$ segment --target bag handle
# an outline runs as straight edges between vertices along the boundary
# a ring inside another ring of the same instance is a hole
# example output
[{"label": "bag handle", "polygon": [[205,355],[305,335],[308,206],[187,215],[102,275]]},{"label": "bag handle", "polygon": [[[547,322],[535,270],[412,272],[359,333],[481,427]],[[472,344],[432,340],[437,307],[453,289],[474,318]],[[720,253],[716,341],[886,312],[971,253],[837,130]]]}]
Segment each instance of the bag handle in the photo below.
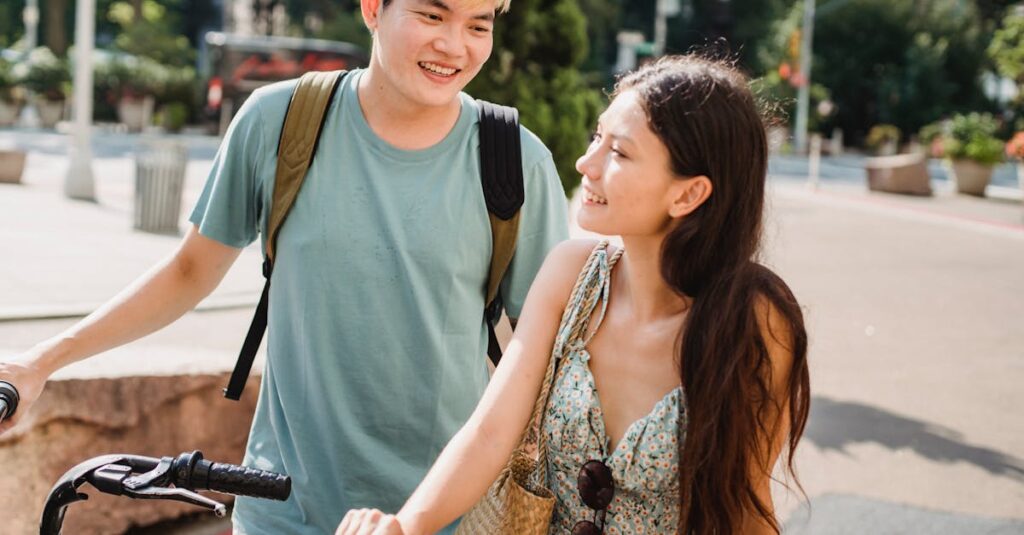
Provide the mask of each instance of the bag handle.
[{"label": "bag handle", "polygon": [[[527,451],[535,443],[538,453],[538,459],[543,460],[547,454],[547,441],[541,430],[543,415],[548,403],[557,367],[565,347],[570,342],[582,337],[589,323],[590,314],[600,298],[607,304],[609,284],[606,277],[600,276],[603,270],[606,274],[621,256],[624,249],[620,248],[609,259],[607,255],[608,240],[603,240],[594,248],[580,272],[562,316],[558,332],[562,333],[567,326],[572,330],[563,342],[556,339],[544,378],[539,396],[535,402],[529,423],[516,451]],[[546,477],[546,463],[538,462],[535,469],[541,473],[542,479]],[[580,314],[585,309],[587,314]]]}]

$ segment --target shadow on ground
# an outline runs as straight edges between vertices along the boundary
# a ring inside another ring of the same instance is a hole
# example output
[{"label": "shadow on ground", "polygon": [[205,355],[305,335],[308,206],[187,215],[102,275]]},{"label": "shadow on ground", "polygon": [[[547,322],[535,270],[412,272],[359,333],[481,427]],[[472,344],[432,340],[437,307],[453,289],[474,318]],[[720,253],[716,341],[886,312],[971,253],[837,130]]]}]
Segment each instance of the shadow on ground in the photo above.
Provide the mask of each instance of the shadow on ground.
[{"label": "shadow on ground", "polygon": [[859,443],[876,443],[892,450],[910,450],[930,460],[946,463],[965,462],[975,465],[994,475],[1008,476],[1024,482],[1024,461],[1005,453],[967,443],[961,433],[931,422],[919,420],[860,403],[834,400],[826,397],[813,397],[809,421],[804,437],[822,450],[832,450],[848,453],[847,447]]},{"label": "shadow on ground", "polygon": [[1024,532],[1024,521],[982,517],[938,511],[855,496],[841,495],[824,495],[811,500],[809,505],[795,512],[783,529],[783,535],[899,535],[918,534],[941,535],[1018,535]]}]

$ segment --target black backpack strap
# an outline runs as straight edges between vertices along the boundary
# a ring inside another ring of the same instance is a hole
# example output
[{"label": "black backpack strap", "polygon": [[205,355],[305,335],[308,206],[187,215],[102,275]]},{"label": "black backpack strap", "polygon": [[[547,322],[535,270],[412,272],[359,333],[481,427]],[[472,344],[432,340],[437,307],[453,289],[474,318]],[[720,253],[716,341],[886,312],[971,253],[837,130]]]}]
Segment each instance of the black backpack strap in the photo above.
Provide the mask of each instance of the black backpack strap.
[{"label": "black backpack strap", "polygon": [[488,212],[492,234],[492,252],[486,297],[485,318],[488,329],[488,355],[496,366],[500,360],[502,351],[493,328],[500,318],[501,306],[499,286],[515,252],[520,214],[525,195],[524,190],[518,110],[478,99],[480,114],[479,134],[480,148],[481,183]]},{"label": "black backpack strap", "polygon": [[265,285],[224,396],[237,401],[242,394],[258,349],[267,328],[270,284],[276,250],[276,238],[297,196],[313,158],[325,123],[330,103],[346,71],[308,72],[301,77],[292,95],[286,112],[278,146],[274,188],[268,220],[263,267]]}]

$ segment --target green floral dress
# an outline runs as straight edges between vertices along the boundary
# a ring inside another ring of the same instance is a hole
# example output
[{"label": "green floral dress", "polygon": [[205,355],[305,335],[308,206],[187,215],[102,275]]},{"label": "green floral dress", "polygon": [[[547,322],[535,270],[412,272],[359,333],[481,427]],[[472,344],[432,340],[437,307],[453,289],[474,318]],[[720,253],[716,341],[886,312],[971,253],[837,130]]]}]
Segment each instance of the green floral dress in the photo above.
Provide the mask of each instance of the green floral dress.
[{"label": "green floral dress", "polygon": [[[685,400],[681,386],[671,391],[655,405],[649,414],[631,424],[615,449],[609,453],[610,440],[606,433],[601,405],[588,362],[590,358],[586,345],[593,333],[583,339],[566,326],[576,322],[564,322],[556,340],[554,358],[561,358],[542,423],[548,446],[547,463],[548,485],[557,497],[550,534],[568,534],[579,520],[594,520],[594,512],[583,503],[577,491],[577,474],[584,463],[593,459],[602,460],[611,469],[615,483],[614,498],[607,511],[604,533],[611,535],[675,533],[679,522],[678,444],[686,425]],[[606,310],[610,288],[611,271],[622,250],[618,250],[609,259],[606,242],[595,248],[596,261],[588,262],[585,283],[591,291],[580,291],[567,306],[566,316],[583,315],[576,320],[586,325],[598,304],[601,308],[594,331],[598,328]],[[600,292],[599,298],[587,300],[585,295],[594,291]],[[577,332],[588,332],[585,326]]]}]

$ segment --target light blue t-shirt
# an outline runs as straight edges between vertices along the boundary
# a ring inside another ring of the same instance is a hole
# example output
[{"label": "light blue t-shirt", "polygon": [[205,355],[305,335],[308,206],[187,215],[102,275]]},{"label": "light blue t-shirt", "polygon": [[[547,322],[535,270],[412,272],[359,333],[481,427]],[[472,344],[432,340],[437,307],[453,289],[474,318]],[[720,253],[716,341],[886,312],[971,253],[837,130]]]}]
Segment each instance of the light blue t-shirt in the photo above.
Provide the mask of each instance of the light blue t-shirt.
[{"label": "light blue t-shirt", "polygon": [[[488,380],[486,358],[487,336],[482,314],[492,245],[488,217],[479,178],[478,108],[474,100],[463,93],[461,115],[450,133],[437,145],[417,151],[399,150],[374,134],[362,114],[356,89],[361,70],[345,77],[331,105],[313,164],[278,239],[269,302],[268,358],[244,464],[285,473],[292,477],[293,491],[287,503],[238,498],[234,516],[235,526],[247,534],[331,534],[349,508],[372,507],[395,513],[422,479],[440,451],[473,411]],[[281,125],[295,81],[263,87],[246,100],[225,136],[206,186],[190,218],[203,235],[234,247],[245,247],[265,231]],[[567,237],[567,205],[549,150],[525,127],[521,132],[525,192],[516,253],[500,288],[508,315],[518,317],[528,289],[548,250]]]}]

